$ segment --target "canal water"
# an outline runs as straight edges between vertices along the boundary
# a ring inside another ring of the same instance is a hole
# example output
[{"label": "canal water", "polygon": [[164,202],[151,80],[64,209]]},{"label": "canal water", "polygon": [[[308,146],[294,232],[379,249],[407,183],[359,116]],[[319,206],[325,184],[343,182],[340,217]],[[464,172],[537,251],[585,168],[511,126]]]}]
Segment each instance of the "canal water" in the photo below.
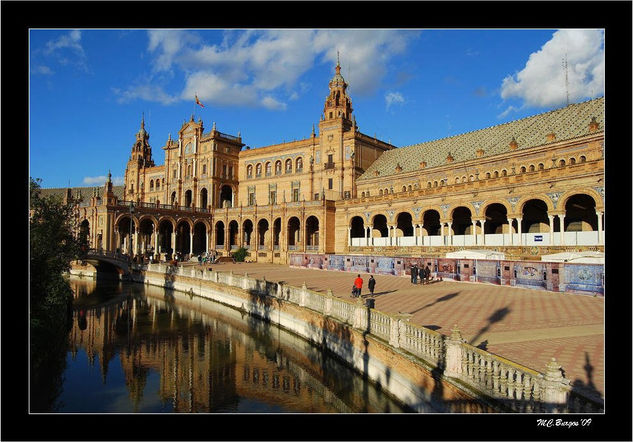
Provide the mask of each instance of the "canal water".
[{"label": "canal water", "polygon": [[75,308],[61,390],[55,411],[65,413],[399,413],[410,412],[360,375],[302,339],[273,325],[212,301],[163,288],[115,281],[82,279],[71,276],[70,282],[75,292]]}]

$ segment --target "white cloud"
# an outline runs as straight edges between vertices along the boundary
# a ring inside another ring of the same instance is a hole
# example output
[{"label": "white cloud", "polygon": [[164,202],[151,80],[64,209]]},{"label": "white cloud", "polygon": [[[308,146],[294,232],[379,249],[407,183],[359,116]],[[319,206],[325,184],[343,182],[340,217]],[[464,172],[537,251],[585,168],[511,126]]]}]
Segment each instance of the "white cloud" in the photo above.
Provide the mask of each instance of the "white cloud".
[{"label": "white cloud", "polygon": [[51,75],[54,73],[50,67],[44,65],[40,65],[32,68],[31,72],[35,74],[47,75]]},{"label": "white cloud", "polygon": [[127,90],[123,90],[116,88],[112,88],[113,93],[118,96],[117,101],[120,103],[126,103],[136,99],[140,99],[151,102],[157,102],[165,105],[169,105],[179,101],[179,98],[170,95],[163,90],[160,86],[149,84],[139,84],[141,85],[130,86]]},{"label": "white cloud", "polygon": [[[107,176],[97,176],[93,177],[83,177],[83,184],[90,185],[100,185],[98,186],[104,185],[107,181]],[[123,185],[124,181],[123,177],[112,177],[111,179],[114,185]]]},{"label": "white cloud", "polygon": [[327,62],[333,69],[339,49],[341,57],[342,72],[354,93],[360,95],[374,92],[387,72],[387,66],[391,57],[404,51],[408,41],[418,32],[387,30],[298,30],[270,30],[226,31],[220,44],[205,44],[198,32],[177,30],[155,30],[148,33],[149,39],[148,50],[154,57],[153,64],[155,72],[178,71],[185,75],[185,85],[181,93],[177,94],[181,100],[192,99],[196,92],[200,99],[211,104],[262,106],[269,109],[282,110],[286,108],[286,101],[294,100],[309,87],[300,78],[318,63]]},{"label": "white cloud", "polygon": [[[502,80],[501,95],[502,99],[518,98],[524,100],[524,105],[544,107],[557,106],[566,104],[568,89],[570,102],[598,96],[604,94],[604,34],[602,30],[570,30],[557,30],[550,41],[544,44],[540,50],[531,54],[523,70]],[[565,83],[565,70],[562,65],[565,56],[567,60],[567,90]]]},{"label": "white cloud", "polygon": [[44,55],[56,58],[58,62],[63,65],[72,64],[85,71],[88,71],[87,58],[81,43],[82,32],[78,30],[73,30],[66,34],[62,35],[55,39],[47,42],[43,51]]},{"label": "white cloud", "polygon": [[390,107],[395,104],[402,104],[406,101],[405,100],[401,93],[397,92],[390,92],[385,95],[385,97],[386,107],[388,111]]}]

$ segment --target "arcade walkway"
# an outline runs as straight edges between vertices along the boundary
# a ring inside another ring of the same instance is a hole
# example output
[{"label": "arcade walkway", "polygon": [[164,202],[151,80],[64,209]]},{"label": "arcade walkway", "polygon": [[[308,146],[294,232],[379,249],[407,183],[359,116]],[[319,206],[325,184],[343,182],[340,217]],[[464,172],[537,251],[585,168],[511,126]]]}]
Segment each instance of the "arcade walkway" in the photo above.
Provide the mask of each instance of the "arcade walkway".
[{"label": "arcade walkway", "polygon": [[[561,364],[572,384],[594,395],[604,395],[604,298],[477,283],[444,281],[425,285],[412,285],[409,277],[374,275],[376,280],[375,308],[386,313],[408,312],[412,314],[411,321],[449,336],[456,323],[465,340],[471,344],[541,372],[553,356]],[[212,270],[233,272],[271,281],[281,281],[299,288],[305,282],[309,289],[325,293],[329,287],[335,296],[349,298],[355,273],[293,268],[286,265],[251,263],[224,263],[211,265]],[[369,274],[360,274],[364,281],[363,298],[369,294],[366,286]]]}]

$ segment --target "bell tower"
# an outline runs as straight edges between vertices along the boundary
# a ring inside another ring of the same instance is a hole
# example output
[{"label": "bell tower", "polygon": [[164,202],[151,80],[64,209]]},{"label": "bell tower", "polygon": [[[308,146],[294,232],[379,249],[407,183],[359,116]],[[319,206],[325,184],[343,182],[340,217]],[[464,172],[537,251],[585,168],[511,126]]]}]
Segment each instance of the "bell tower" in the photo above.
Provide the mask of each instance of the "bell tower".
[{"label": "bell tower", "polygon": [[338,53],[337,51],[337,64],[335,68],[335,74],[329,83],[329,94],[326,98],[324,109],[324,121],[329,122],[336,120],[340,121],[343,125],[345,130],[349,129],[352,125],[352,104],[351,99],[347,93],[347,89],[348,85],[341,74],[341,68]]},{"label": "bell tower", "polygon": [[144,182],[143,177],[145,168],[153,167],[154,163],[152,159],[151,148],[149,144],[149,133],[145,130],[144,123],[144,115],[143,115],[139,131],[135,135],[136,139],[132,147],[131,154],[126,167],[124,189],[124,200],[131,201],[135,200],[139,201],[143,201],[143,186]]}]

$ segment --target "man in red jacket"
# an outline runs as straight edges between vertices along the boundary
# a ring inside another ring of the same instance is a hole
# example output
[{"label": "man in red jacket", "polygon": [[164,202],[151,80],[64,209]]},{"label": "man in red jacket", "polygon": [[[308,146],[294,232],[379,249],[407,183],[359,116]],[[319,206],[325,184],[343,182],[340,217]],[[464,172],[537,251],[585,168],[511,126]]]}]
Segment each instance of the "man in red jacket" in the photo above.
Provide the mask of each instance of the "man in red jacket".
[{"label": "man in red jacket", "polygon": [[361,296],[361,291],[363,283],[363,279],[360,276],[360,274],[358,274],[357,277],[354,282],[355,292],[355,296],[357,297]]}]

